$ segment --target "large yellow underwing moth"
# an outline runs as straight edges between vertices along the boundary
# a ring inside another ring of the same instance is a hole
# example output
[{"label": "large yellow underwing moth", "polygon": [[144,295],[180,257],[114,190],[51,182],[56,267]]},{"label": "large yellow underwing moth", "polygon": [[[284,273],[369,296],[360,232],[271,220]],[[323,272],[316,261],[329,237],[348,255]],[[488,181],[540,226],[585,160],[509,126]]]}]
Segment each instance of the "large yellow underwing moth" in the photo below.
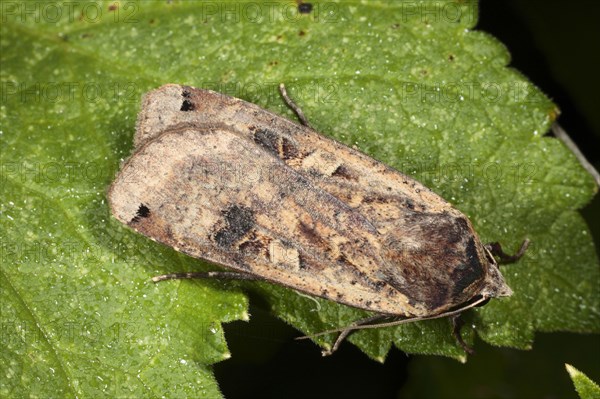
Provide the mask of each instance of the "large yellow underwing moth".
[{"label": "large yellow underwing moth", "polygon": [[[242,278],[261,279],[329,300],[405,320],[420,320],[453,315],[492,298],[512,295],[490,250],[500,248],[483,246],[467,217],[419,182],[349,147],[248,102],[212,91],[172,84],[168,84],[146,94],[139,114],[132,155],[123,165],[108,193],[111,210],[116,218],[136,231],[193,257],[201,258],[236,271]],[[194,273],[166,275],[157,279],[195,277]],[[300,112],[283,92],[288,104]]]}]

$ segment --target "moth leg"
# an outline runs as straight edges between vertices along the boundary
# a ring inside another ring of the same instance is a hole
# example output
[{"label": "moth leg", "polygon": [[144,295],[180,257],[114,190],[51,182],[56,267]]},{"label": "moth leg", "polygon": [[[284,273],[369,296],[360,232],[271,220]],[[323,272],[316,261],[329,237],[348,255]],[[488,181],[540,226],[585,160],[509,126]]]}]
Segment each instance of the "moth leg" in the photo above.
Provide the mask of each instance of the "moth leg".
[{"label": "moth leg", "polygon": [[166,274],[153,277],[152,280],[154,283],[167,280],[186,279],[210,279],[241,280],[259,280],[263,281],[264,279],[258,276],[250,274],[239,272],[217,271],[212,271],[208,272],[186,272]]},{"label": "moth leg", "polygon": [[517,262],[524,254],[528,247],[530,243],[530,239],[525,239],[517,253],[513,255],[509,255],[504,252],[499,242],[495,242],[487,244],[486,243],[486,247],[491,254],[500,258],[500,262],[499,263],[503,264],[507,264]]},{"label": "moth leg", "polygon": [[289,108],[293,110],[300,120],[301,124],[307,127],[311,127],[307,119],[302,111],[298,105],[294,103],[292,99],[288,95],[284,84],[280,82],[279,89],[282,97],[286,103]]},{"label": "moth leg", "polygon": [[450,317],[452,325],[453,331],[452,330],[453,335],[459,344],[463,349],[467,353],[471,355],[475,353],[474,349],[467,344],[465,342],[462,337],[461,333],[461,329],[464,324],[464,320],[461,317],[461,312]]},{"label": "moth leg", "polygon": [[331,349],[322,351],[322,356],[328,356],[334,353],[345,339],[349,335],[353,332],[355,327],[372,323],[388,317],[388,315],[381,314],[362,319],[357,321],[353,323],[348,326],[340,333]]}]

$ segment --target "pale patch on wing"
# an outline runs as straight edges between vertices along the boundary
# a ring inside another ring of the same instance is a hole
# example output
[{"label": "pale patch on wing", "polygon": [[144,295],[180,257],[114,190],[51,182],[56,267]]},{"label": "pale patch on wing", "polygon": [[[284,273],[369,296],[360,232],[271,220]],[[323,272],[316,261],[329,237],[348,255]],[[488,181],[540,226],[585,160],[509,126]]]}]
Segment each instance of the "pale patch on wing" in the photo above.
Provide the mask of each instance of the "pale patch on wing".
[{"label": "pale patch on wing", "polygon": [[295,270],[300,270],[300,256],[298,250],[292,247],[286,246],[278,240],[273,240],[269,245],[269,250],[270,262],[276,265],[285,265],[290,268],[290,266]]},{"label": "pale patch on wing", "polygon": [[322,175],[327,176],[331,176],[335,171],[342,163],[339,159],[332,154],[321,149],[316,149],[302,160],[302,164],[301,165],[303,169],[315,171]]}]

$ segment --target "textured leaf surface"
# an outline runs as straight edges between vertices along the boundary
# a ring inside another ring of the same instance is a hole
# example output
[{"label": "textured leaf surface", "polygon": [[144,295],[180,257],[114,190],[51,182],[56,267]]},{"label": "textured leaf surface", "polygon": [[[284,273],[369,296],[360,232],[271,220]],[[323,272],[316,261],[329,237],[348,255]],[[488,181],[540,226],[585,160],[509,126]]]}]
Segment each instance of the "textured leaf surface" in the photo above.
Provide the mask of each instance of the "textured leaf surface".
[{"label": "textured leaf surface", "polygon": [[581,399],[596,399],[600,398],[600,387],[593,381],[583,373],[572,366],[566,363],[566,368]]},{"label": "textured leaf surface", "polygon": [[[2,194],[0,206],[2,245],[2,395],[84,397],[109,396],[219,396],[209,365],[228,356],[220,322],[247,318],[247,300],[236,284],[213,282],[172,282],[153,285],[148,278],[161,272],[205,269],[211,266],[178,254],[129,231],[110,217],[104,194],[121,160],[129,156],[140,94],[165,83],[181,83],[216,90],[248,100],[285,116],[294,117],[277,95],[277,84],[282,81],[318,131],[345,142],[416,178],[456,205],[470,217],[484,241],[500,241],[511,252],[527,236],[533,244],[524,261],[502,269],[516,295],[508,299],[496,300],[469,314],[464,336],[470,341],[476,333],[490,344],[531,348],[535,331],[600,331],[599,266],[587,227],[576,210],[589,201],[595,191],[593,182],[559,141],[543,136],[557,115],[557,107],[521,75],[507,67],[509,52],[492,37],[474,30],[477,12],[472,3],[375,1],[355,2],[314,2],[311,14],[299,15],[293,2],[210,3],[197,1],[83,2],[34,4],[38,12],[24,13],[25,2],[3,2],[0,46],[2,93],[0,140],[2,151]],[[371,357],[382,361],[392,344],[407,352],[437,354],[463,359],[445,319],[394,328],[359,332],[350,339]],[[263,294],[277,315],[307,334],[346,325],[366,313],[266,284],[243,284]],[[332,336],[318,341],[330,345]]]}]

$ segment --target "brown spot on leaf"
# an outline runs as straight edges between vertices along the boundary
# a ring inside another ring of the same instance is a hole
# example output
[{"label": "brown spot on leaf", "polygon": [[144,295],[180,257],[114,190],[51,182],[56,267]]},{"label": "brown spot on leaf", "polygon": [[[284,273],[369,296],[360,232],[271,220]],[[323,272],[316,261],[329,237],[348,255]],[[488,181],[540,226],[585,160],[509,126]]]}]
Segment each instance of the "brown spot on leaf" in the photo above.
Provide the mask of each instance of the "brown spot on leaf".
[{"label": "brown spot on leaf", "polygon": [[310,3],[308,3],[300,2],[298,5],[298,10],[300,14],[308,14],[312,11],[313,7],[314,6]]}]

